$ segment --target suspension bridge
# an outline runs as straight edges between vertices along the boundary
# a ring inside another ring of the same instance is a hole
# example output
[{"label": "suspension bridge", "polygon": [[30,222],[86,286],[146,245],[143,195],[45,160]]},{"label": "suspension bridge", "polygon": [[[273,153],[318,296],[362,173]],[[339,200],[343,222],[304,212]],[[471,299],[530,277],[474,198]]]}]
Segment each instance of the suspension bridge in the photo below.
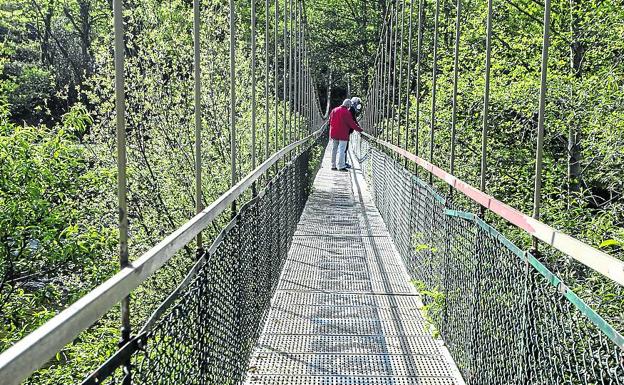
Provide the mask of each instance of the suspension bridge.
[{"label": "suspension bridge", "polygon": [[[412,61],[412,33],[417,30],[416,58],[421,58],[423,2],[410,2],[405,30],[406,1],[390,4],[384,18],[371,87],[365,100],[366,110],[360,121],[366,132],[352,135],[349,155],[353,168],[348,174],[330,170],[327,122],[323,119],[309,64],[303,1],[285,2],[282,16],[277,2],[265,1],[264,95],[256,95],[257,78],[252,70],[251,126],[252,172],[238,179],[236,134],[231,135],[232,188],[204,208],[202,201],[200,1],[194,0],[194,56],[196,216],[141,256],[130,262],[126,160],[126,115],[123,0],[114,0],[117,149],[121,271],[0,355],[0,383],[13,385],[24,381],[116,305],[121,304],[121,341],[117,350],[84,378],[83,384],[506,384],[624,384],[624,337],[546,265],[541,249],[560,253],[620,285],[624,285],[624,263],[540,221],[543,137],[548,63],[550,0],[544,1],[543,42],[533,217],[526,215],[486,194],[486,183],[492,0],[488,1],[480,188],[474,187],[454,176],[459,44],[455,46],[453,108],[449,172],[433,164],[433,139],[429,161],[410,151],[416,128],[409,118],[411,79],[401,77],[416,65],[416,95],[421,85],[421,60]],[[130,329],[131,293],[196,239],[197,260],[180,283],[137,330]],[[237,129],[236,8],[230,0],[229,124],[233,133]],[[433,29],[434,43],[431,121],[435,123],[438,23],[440,3],[436,1]],[[533,237],[533,248],[522,250],[498,226]],[[250,40],[252,68],[256,68],[256,2],[252,1]],[[229,221],[208,245],[201,235],[208,227],[226,215]],[[456,2],[455,40],[461,39],[461,0]],[[257,127],[256,100],[263,97],[264,127]],[[274,32],[274,61],[269,63],[270,32]],[[283,41],[278,40],[278,19],[283,16]],[[274,6],[275,27],[270,27],[270,4]],[[406,48],[408,61],[396,56]],[[278,61],[278,47],[283,47],[283,62]],[[263,160],[255,152],[262,147]],[[269,135],[275,134],[271,149]]]}]

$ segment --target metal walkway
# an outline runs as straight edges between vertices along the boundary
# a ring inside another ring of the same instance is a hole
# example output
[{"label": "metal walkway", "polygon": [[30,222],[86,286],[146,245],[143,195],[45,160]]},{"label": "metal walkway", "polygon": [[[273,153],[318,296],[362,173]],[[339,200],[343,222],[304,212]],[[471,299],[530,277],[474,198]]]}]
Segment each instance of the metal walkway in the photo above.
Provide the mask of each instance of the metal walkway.
[{"label": "metal walkway", "polygon": [[359,170],[347,173],[330,170],[330,150],[328,146],[312,192],[298,226],[261,336],[248,368],[247,384],[298,385],[394,384],[399,385],[424,384],[460,384],[450,358],[426,330],[428,326],[418,310],[421,303],[380,216],[367,190]]}]

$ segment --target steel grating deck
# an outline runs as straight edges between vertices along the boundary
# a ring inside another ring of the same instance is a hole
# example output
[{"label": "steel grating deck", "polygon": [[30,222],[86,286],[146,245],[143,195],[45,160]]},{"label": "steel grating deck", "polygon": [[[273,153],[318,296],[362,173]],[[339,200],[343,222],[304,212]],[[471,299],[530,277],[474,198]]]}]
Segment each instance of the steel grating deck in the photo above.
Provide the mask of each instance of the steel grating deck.
[{"label": "steel grating deck", "polygon": [[330,171],[330,151],[327,150],[313,190],[297,228],[261,337],[251,359],[246,385],[438,385],[463,384],[455,365],[440,344],[430,336],[425,322],[419,311],[420,301],[382,220],[367,190],[359,170],[347,173]]}]

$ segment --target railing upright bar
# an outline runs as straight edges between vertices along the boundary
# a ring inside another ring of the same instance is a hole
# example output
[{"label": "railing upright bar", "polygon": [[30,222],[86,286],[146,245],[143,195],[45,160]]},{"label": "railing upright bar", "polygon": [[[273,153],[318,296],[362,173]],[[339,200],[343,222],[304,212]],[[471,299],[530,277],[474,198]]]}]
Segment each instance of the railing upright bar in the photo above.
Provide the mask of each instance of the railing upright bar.
[{"label": "railing upright bar", "polygon": [[267,159],[269,155],[269,118],[270,120],[269,111],[269,0],[265,0],[265,23],[264,44],[265,54],[264,93],[264,97],[265,127],[265,132],[264,155],[263,159]]},{"label": "railing upright bar", "polygon": [[383,60],[383,48],[384,36],[387,26],[385,18],[379,36],[378,51],[376,57],[376,62],[374,76],[372,84],[373,86],[370,95],[371,100],[366,102],[368,106],[366,110],[369,117],[368,125],[370,128],[371,134],[377,136],[377,126],[378,122],[377,117],[379,108],[378,103],[379,105],[380,75],[381,67]]},{"label": "railing upright bar", "polygon": [[380,135],[385,135],[385,129],[382,125],[385,114],[385,102],[384,104],[385,97],[387,77],[386,68],[386,62],[387,60],[389,47],[388,42],[388,37],[390,33],[390,7],[388,7],[388,26],[386,29],[384,37],[383,53],[381,66],[380,75],[381,86],[379,91],[378,110],[378,128],[376,138]]},{"label": "railing upright bar", "polygon": [[288,50],[287,42],[288,36],[288,0],[284,0],[284,12],[282,44],[283,44],[283,76],[282,80],[283,84],[283,88],[282,113],[283,113],[282,120],[282,131],[283,136],[282,138],[284,147],[288,143],[287,114],[288,92],[289,88],[288,81],[289,74],[287,54]]},{"label": "railing upright bar", "polygon": [[275,152],[279,147],[279,135],[278,131],[279,123],[279,111],[278,88],[278,79],[279,75],[278,62],[278,40],[279,18],[279,0],[274,0],[274,14],[275,18],[274,31],[274,74],[273,78],[274,82],[274,138],[275,141],[274,146]]},{"label": "railing upright bar", "polygon": [[[481,148],[481,171],[480,190],[486,193],[487,154],[488,133],[489,123],[489,110],[490,88],[491,51],[492,21],[492,4],[493,0],[488,0],[488,5],[486,31],[486,52],[484,96],[483,113],[482,141]],[[481,207],[481,215],[485,215],[485,208]]]},{"label": "railing upright bar", "polygon": [[[417,47],[416,91],[415,122],[415,153],[417,157],[419,155],[420,141],[420,102],[421,84],[422,52],[422,45],[424,26],[424,14],[425,0],[419,0],[418,32]],[[416,169],[416,175],[418,175],[418,169]]]},{"label": "railing upright bar", "polygon": [[391,110],[390,112],[391,124],[389,132],[389,141],[392,142],[394,141],[394,134],[396,119],[396,106],[395,99],[397,92],[397,60],[398,52],[397,48],[399,37],[399,7],[397,1],[397,5],[395,8],[395,17],[394,44],[393,48],[392,69],[392,77],[391,96],[389,102]]},{"label": "railing upright bar", "polygon": [[[533,219],[540,220],[541,196],[542,180],[543,158],[544,136],[545,109],[547,85],[548,53],[550,42],[550,22],[551,0],[545,0],[544,5],[543,38],[541,72],[539,108],[538,127],[536,158],[535,183]],[[538,239],[533,236],[533,249],[537,254],[538,248]]]},{"label": "railing upright bar", "polygon": [[402,118],[401,120],[402,106],[402,92],[403,76],[404,40],[405,18],[405,0],[403,0],[401,10],[401,27],[400,31],[399,68],[398,93],[397,103],[398,105],[398,110],[397,115],[398,115],[396,144],[399,146],[401,145],[401,126]]},{"label": "railing upright bar", "polygon": [[251,0],[251,94],[251,153],[252,169],[256,169],[256,0]]},{"label": "railing upright bar", "polygon": [[294,80],[293,89],[293,116],[294,122],[293,139],[297,140],[299,133],[299,85],[300,81],[299,70],[299,47],[301,43],[299,27],[299,1],[295,1],[294,26],[295,42],[293,46],[293,52],[294,56],[293,65]]},{"label": "railing upright bar", "polygon": [[390,9],[389,5],[386,15],[387,19],[383,36],[382,50],[382,54],[379,72],[379,78],[377,102],[377,122],[376,137],[379,137],[384,134],[382,125],[384,113],[384,106],[383,102],[385,94],[385,86],[387,78],[386,73],[386,65],[388,46],[388,38],[390,22],[390,17],[389,15]]},{"label": "railing upright bar", "polygon": [[393,84],[392,70],[393,62],[393,56],[392,54],[396,39],[394,33],[396,26],[395,20],[396,8],[393,3],[391,16],[391,21],[389,37],[388,54],[387,59],[388,63],[386,76],[388,77],[387,82],[387,87],[386,96],[384,99],[385,111],[384,115],[386,119],[384,131],[385,133],[385,140],[389,141],[391,137],[390,131],[392,130],[391,122],[388,121],[391,116],[392,101],[391,99]]},{"label": "railing upright bar", "polygon": [[[126,171],[127,165],[126,140],[125,103],[125,51],[123,17],[123,0],[113,0],[114,34],[115,93],[116,133],[117,159],[118,210],[119,216],[119,258],[120,270],[125,269],[129,263],[128,238],[129,229],[128,222],[127,189],[127,175]],[[130,296],[126,295],[122,300],[120,305],[121,315],[121,337],[119,345],[123,346],[130,338],[131,333],[130,316]],[[130,364],[128,360],[124,365],[127,373],[123,381],[124,385],[130,384],[131,379]]]},{"label": "railing upright bar", "polygon": [[[201,109],[201,68],[200,45],[200,0],[193,0],[193,10],[194,14],[193,25],[194,65],[194,99],[195,139],[195,187],[196,213],[202,212],[203,208],[202,183],[202,158],[201,153],[202,141],[201,132],[202,128]],[[200,255],[203,248],[202,239],[202,233],[197,234],[197,254]]]},{"label": "railing upright bar", "polygon": [[410,122],[410,97],[411,83],[412,61],[412,50],[413,28],[413,4],[414,0],[410,0],[410,4],[408,24],[409,24],[408,33],[408,59],[407,70],[406,74],[407,78],[405,103],[406,107],[405,128],[405,149],[409,150]]},{"label": "railing upright bar", "polygon": [[[456,145],[457,104],[458,88],[459,66],[459,52],[461,32],[461,0],[457,0],[456,5],[455,39],[454,53],[453,76],[452,110],[451,134],[450,157],[450,173],[454,174],[455,169]],[[450,193],[452,194],[453,189],[450,189]]]},{"label": "railing upright bar", "polygon": [[[429,156],[429,160],[432,164],[435,163],[433,157],[434,157],[435,139],[436,113],[437,80],[438,49],[439,27],[440,0],[436,0],[434,22],[433,56],[432,75],[431,107],[430,130]],[[429,183],[432,184],[434,176],[430,175]]]},{"label": "railing upright bar", "polygon": [[[236,36],[236,25],[235,2],[234,0],[229,0],[229,42],[230,48],[229,56],[230,91],[230,142],[231,164],[231,185],[234,186],[237,181],[237,166],[236,162],[237,158],[236,123],[236,73],[235,62],[236,58],[235,54]],[[236,212],[236,202],[232,202],[232,215],[234,216]]]},{"label": "railing upright bar", "polygon": [[294,79],[293,62],[293,0],[289,0],[289,9],[288,42],[289,47],[288,68],[288,117],[287,121],[288,127],[288,143],[291,143],[293,140],[292,117],[293,111],[293,100],[294,86],[296,79]]}]

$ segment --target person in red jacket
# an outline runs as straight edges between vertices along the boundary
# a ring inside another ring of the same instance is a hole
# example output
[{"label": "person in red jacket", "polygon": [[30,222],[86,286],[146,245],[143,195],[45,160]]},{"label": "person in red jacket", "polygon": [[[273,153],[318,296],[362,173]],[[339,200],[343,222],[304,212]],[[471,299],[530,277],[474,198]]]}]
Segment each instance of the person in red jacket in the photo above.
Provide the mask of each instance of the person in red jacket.
[{"label": "person in red jacket", "polygon": [[[341,106],[334,108],[331,112],[329,117],[330,133],[330,137],[332,140],[332,170],[344,171],[348,171],[346,167],[346,148],[351,130],[361,132],[362,129],[354,118],[349,110],[352,105],[351,99],[345,99]],[[336,164],[336,157],[338,154],[338,161]]]}]

